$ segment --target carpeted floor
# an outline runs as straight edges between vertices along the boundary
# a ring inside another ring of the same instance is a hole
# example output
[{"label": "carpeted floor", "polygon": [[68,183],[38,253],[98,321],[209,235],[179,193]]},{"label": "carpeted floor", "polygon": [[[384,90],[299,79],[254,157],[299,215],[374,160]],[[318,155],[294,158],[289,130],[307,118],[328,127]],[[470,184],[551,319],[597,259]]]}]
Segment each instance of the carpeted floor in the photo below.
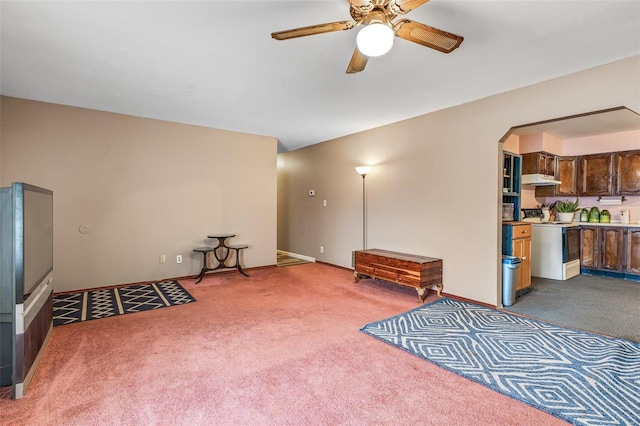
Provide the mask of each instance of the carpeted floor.
[{"label": "carpeted floor", "polygon": [[511,397],[543,410],[577,425],[640,425],[640,344],[625,339],[613,338],[559,326],[471,303],[444,298],[393,317],[366,325],[361,331],[385,342]]},{"label": "carpeted floor", "polygon": [[18,401],[0,400],[0,423],[4,425],[353,425],[558,425],[566,423],[552,416],[362,334],[359,330],[365,324],[418,307],[414,289],[372,280],[363,280],[356,284],[351,271],[317,263],[293,267],[254,269],[249,279],[238,274],[209,275],[197,287],[192,280],[179,281],[199,302],[173,307],[56,327],[25,397]]},{"label": "carpeted floor", "polygon": [[532,282],[532,291],[518,298],[515,304],[505,309],[512,312],[579,329],[610,336],[626,338],[640,343],[640,283],[611,278],[580,275],[565,281],[552,280],[533,277]]}]

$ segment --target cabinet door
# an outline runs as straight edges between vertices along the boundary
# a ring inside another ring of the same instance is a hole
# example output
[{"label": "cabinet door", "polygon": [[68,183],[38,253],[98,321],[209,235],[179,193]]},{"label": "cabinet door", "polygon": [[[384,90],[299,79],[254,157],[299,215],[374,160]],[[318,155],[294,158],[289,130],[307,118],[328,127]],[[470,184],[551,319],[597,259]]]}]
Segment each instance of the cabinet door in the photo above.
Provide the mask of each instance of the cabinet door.
[{"label": "cabinet door", "polygon": [[543,152],[530,153],[522,154],[522,174],[534,174],[538,173],[553,176],[555,175],[555,155]]},{"label": "cabinet door", "polygon": [[624,228],[603,228],[600,230],[601,246],[601,262],[600,269],[619,271],[623,271],[624,259]]},{"label": "cabinet door", "polygon": [[531,238],[526,238],[521,240],[522,242],[522,248],[521,265],[520,267],[522,275],[521,276],[521,288],[526,288],[531,286]]},{"label": "cabinet door", "polygon": [[537,186],[535,189],[535,197],[541,197],[564,196],[577,196],[578,192],[578,157],[573,156],[571,157],[555,157],[554,166],[555,173],[554,175],[556,179],[562,182],[560,185]]},{"label": "cabinet door", "polygon": [[595,269],[599,268],[599,243],[598,245],[599,237],[598,228],[594,227],[587,227],[583,226],[581,230],[581,257],[580,255],[581,263],[581,267]]},{"label": "cabinet door", "polygon": [[555,195],[560,196],[574,196],[578,193],[577,189],[578,185],[577,172],[578,172],[577,163],[577,157],[559,157],[557,160],[557,171],[556,178],[562,182],[561,184],[555,186]]},{"label": "cabinet door", "polygon": [[640,274],[640,228],[626,228],[626,253],[625,272],[630,273],[636,274]]},{"label": "cabinet door", "polygon": [[615,187],[616,194],[623,195],[640,195],[640,150],[624,152],[615,153],[615,156],[616,188]]},{"label": "cabinet door", "polygon": [[513,239],[513,255],[521,259],[520,267],[518,269],[517,276],[516,291],[526,288],[531,286],[531,238]]},{"label": "cabinet door", "polygon": [[613,194],[612,176],[613,172],[613,153],[597,154],[580,156],[580,176],[579,195],[588,196],[608,195]]},{"label": "cabinet door", "polygon": [[555,157],[554,155],[546,154],[542,154],[541,157],[541,161],[544,161],[544,167],[541,168],[541,173],[551,176],[555,176]]}]

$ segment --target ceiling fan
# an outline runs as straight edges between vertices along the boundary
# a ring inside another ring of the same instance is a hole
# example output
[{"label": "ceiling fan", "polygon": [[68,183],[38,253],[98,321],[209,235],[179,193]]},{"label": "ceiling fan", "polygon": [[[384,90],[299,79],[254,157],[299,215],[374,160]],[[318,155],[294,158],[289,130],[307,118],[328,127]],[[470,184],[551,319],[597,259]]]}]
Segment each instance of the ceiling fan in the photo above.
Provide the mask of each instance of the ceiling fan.
[{"label": "ceiling fan", "polygon": [[403,15],[424,4],[430,0],[348,0],[350,4],[350,14],[354,21],[341,21],[298,28],[271,33],[273,39],[282,40],[344,30],[349,30],[359,26],[363,26],[357,37],[357,44],[346,71],[349,74],[363,71],[367,63],[369,57],[382,55],[390,49],[393,43],[394,36],[446,53],[452,52],[462,43],[463,37],[407,19],[402,19],[394,23],[391,21],[399,15]]}]

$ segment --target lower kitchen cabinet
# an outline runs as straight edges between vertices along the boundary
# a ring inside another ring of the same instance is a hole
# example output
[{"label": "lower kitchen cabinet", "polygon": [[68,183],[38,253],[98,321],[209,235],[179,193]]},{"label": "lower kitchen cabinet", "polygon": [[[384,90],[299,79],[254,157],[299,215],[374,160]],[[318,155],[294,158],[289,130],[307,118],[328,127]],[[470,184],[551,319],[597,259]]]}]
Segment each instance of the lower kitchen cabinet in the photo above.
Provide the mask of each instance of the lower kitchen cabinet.
[{"label": "lower kitchen cabinet", "polygon": [[640,276],[640,228],[627,228],[625,245],[626,249],[626,259],[624,272],[627,274],[635,274]]},{"label": "lower kitchen cabinet", "polygon": [[600,264],[599,259],[600,248],[599,247],[599,227],[590,227],[582,226],[581,233],[581,252],[580,259],[582,268],[598,269]]},{"label": "lower kitchen cabinet", "polygon": [[591,226],[583,225],[581,231],[581,273],[586,274],[599,275],[640,281],[640,228]]},{"label": "lower kitchen cabinet", "polygon": [[532,229],[531,224],[519,222],[511,224],[503,224],[503,254],[519,257],[521,261],[517,276],[516,293],[524,293],[531,290],[531,237]]}]

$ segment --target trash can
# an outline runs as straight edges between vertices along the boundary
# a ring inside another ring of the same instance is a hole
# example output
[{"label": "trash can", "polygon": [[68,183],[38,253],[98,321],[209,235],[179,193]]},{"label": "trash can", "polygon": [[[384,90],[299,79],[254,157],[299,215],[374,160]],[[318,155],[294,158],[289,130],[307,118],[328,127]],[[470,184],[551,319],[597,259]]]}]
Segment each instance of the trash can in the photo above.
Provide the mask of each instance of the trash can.
[{"label": "trash can", "polygon": [[502,304],[505,306],[510,306],[515,303],[516,295],[517,273],[521,263],[521,259],[514,256],[503,255],[502,260]]}]

